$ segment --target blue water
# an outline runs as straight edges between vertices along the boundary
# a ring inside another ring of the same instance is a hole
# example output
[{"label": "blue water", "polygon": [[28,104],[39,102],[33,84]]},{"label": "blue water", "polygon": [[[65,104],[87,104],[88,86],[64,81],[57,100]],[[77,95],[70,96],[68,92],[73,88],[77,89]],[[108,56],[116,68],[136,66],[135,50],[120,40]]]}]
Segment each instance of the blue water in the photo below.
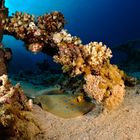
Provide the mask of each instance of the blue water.
[{"label": "blue water", "polygon": [[[18,1],[12,0],[6,0],[6,5],[9,9],[9,16],[16,11],[20,11],[25,12],[36,15],[41,15],[47,12],[55,11],[55,10],[59,11],[63,13],[67,22],[66,29],[73,35],[79,36],[82,40],[84,44],[85,44],[91,41],[101,41],[111,48],[115,45],[120,44],[126,42],[130,40],[140,39],[140,11],[139,13],[140,1],[138,0],[86,0],[88,1],[82,0],[40,0],[42,1],[36,0],[16,0]],[[26,68],[28,64],[32,64],[27,68],[35,67],[35,61],[43,61],[46,57],[46,55],[39,53],[41,54],[34,55],[29,52],[28,53],[24,47],[24,43],[20,41],[13,38],[14,37],[4,36],[3,42],[6,47],[11,47],[13,51],[14,57],[13,55],[13,60],[10,65],[11,71],[16,68],[16,71]],[[126,56],[122,54],[118,54],[121,56],[120,58],[117,53],[115,53],[113,58],[117,63],[117,57],[120,59]]]}]

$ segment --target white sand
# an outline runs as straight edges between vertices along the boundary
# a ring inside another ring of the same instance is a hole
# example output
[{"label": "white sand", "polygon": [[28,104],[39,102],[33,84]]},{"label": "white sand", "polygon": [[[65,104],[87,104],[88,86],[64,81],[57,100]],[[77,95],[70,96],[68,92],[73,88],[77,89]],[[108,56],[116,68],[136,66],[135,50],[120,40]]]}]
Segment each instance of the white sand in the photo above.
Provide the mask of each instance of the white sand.
[{"label": "white sand", "polygon": [[140,140],[140,94],[136,94],[137,90],[140,93],[140,85],[138,85],[132,88],[127,88],[127,91],[125,99],[123,103],[120,107],[119,109],[112,111],[107,113],[107,112],[102,113],[100,112],[98,107],[87,114],[83,116],[76,118],[70,119],[66,119],[60,118],[48,112],[43,111],[39,106],[35,105],[34,104],[34,108],[33,112],[37,121],[43,130],[41,136],[40,140]]}]

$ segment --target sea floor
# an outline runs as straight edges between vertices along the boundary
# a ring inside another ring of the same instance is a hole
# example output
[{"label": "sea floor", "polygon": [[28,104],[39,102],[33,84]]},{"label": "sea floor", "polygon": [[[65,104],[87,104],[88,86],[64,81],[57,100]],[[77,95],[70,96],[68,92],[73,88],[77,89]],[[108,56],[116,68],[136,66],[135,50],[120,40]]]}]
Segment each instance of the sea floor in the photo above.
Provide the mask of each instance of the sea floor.
[{"label": "sea floor", "polygon": [[[37,140],[41,140],[39,139],[46,140],[139,140],[140,138],[140,88],[140,84],[138,84],[134,87],[126,87],[126,93],[124,101],[122,105],[116,110],[110,111],[111,112],[106,111],[102,111],[100,107],[96,106],[93,110],[86,114],[81,116],[69,119],[65,119],[54,115],[53,114],[46,111],[42,110],[42,108],[37,105],[33,105],[33,110],[32,112],[38,124],[41,128],[42,132],[38,136],[33,139]],[[21,83],[25,92],[29,92],[31,94],[39,92],[37,91],[44,88],[42,87],[37,87],[35,88],[28,83],[24,82],[25,83]]]},{"label": "sea floor", "polygon": [[65,119],[55,116],[52,114],[48,112],[44,111],[39,107],[35,105],[33,111],[33,112],[44,132],[43,135],[45,140],[94,140],[139,140],[140,138],[140,107],[140,85],[138,85],[133,88],[127,88],[127,91],[126,96],[124,102],[120,107],[119,109],[109,112],[100,112],[99,108],[98,107],[92,110],[92,111],[85,115],[77,118],[69,119]]}]

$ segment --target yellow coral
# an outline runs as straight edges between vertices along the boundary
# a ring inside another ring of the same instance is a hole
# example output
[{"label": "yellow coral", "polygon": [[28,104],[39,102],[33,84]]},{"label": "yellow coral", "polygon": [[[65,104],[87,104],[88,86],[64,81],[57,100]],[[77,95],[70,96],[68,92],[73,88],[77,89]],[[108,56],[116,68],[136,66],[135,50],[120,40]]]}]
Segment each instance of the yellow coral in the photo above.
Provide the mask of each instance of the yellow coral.
[{"label": "yellow coral", "polygon": [[113,65],[109,64],[111,63],[107,63],[105,64],[104,64],[100,71],[99,75],[86,75],[85,77],[86,83],[83,87],[84,90],[88,95],[89,96],[93,98],[98,102],[103,102],[104,106],[108,109],[113,109],[118,107],[122,102],[124,98],[125,89],[124,87],[124,83],[122,79],[123,73],[123,72],[118,69],[117,66]]},{"label": "yellow coral", "polygon": [[83,65],[84,61],[82,57],[78,57],[76,61],[76,66],[79,67],[82,65]]},{"label": "yellow coral", "polygon": [[[76,75],[84,74],[84,78],[86,82],[83,86],[84,91],[92,98],[93,98],[98,102],[103,102],[107,108],[113,108],[115,105],[116,107],[122,102],[124,94],[124,83],[122,79],[123,75],[124,75],[122,71],[120,71],[116,65],[111,65],[109,61],[109,60],[112,56],[112,53],[110,49],[105,46],[107,45],[103,45],[102,42],[92,42],[86,45],[79,44],[75,45],[76,38],[73,37],[64,30],[61,31],[61,32],[54,35],[53,38],[55,42],[58,46],[59,50],[58,54],[54,57],[54,60],[58,63],[63,64],[62,68],[64,72],[69,72],[67,73],[71,75],[69,76],[78,76]],[[118,92],[121,92],[117,94],[116,93],[116,88],[114,87],[119,87]],[[117,98],[120,97],[122,98]],[[114,100],[114,105],[113,103]]]},{"label": "yellow coral", "polygon": [[110,80],[109,81],[112,83],[110,84],[122,84],[123,82],[122,78],[123,76],[123,72],[118,69],[116,65],[112,65],[108,63],[106,64],[101,68],[100,73],[103,78],[106,79],[106,78]]},{"label": "yellow coral", "polygon": [[91,70],[90,66],[84,66],[83,69],[83,73],[84,71],[85,75],[87,75],[91,74]]},{"label": "yellow coral", "polygon": [[117,108],[123,101],[124,99],[125,92],[124,85],[120,86],[122,85],[117,85],[112,88],[114,89],[111,89],[111,95],[107,98],[105,99],[103,103],[105,107],[106,108],[110,110],[113,109]]}]

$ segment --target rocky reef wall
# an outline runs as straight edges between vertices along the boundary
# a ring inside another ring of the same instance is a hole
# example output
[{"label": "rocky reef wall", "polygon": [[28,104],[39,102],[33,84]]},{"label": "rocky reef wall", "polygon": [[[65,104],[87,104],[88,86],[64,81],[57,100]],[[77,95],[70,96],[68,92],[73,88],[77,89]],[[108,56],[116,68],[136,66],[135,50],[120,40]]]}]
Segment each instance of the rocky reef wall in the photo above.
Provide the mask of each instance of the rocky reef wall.
[{"label": "rocky reef wall", "polygon": [[2,40],[3,34],[3,30],[2,21],[6,18],[8,17],[8,8],[5,8],[4,3],[4,1],[2,0],[0,2],[0,43]]}]

